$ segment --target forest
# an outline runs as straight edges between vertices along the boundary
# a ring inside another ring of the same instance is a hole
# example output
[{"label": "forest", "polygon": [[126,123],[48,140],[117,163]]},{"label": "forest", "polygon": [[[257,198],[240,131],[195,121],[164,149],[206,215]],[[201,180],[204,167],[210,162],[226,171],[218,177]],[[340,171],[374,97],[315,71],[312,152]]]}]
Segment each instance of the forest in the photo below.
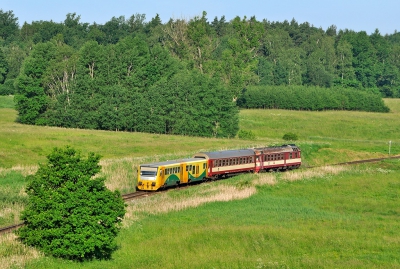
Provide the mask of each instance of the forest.
[{"label": "forest", "polygon": [[189,19],[171,19],[163,23],[158,15],[148,21],[145,14],[135,14],[130,17],[113,17],[103,24],[81,22],[80,16],[69,12],[63,22],[43,21],[24,22],[21,26],[14,12],[0,10],[0,95],[14,95],[19,123],[63,127],[189,135],[209,137],[234,137],[238,131],[239,108],[274,108],[308,110],[356,110],[386,112],[390,110],[383,103],[382,98],[400,98],[400,34],[381,35],[378,29],[370,35],[363,31],[358,32],[348,29],[338,29],[333,25],[324,30],[316,27],[307,22],[299,23],[295,20],[279,22],[271,22],[266,19],[258,20],[254,17],[237,17],[227,22],[224,16],[208,21],[206,12]]}]

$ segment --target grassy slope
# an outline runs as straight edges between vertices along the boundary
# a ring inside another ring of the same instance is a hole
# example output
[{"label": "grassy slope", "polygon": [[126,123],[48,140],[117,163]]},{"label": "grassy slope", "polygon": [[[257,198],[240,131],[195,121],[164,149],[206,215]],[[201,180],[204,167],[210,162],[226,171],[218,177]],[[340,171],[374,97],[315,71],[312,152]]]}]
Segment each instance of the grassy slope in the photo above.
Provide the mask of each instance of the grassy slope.
[{"label": "grassy slope", "polygon": [[[166,214],[150,215],[144,214],[127,229],[123,229],[118,239],[121,248],[114,255],[112,261],[101,261],[79,264],[53,259],[42,259],[34,262],[26,268],[268,268],[400,268],[400,260],[398,255],[400,251],[399,202],[400,192],[398,176],[400,169],[399,160],[349,170],[337,175],[327,175],[294,182],[280,181],[276,186],[259,186],[256,194],[246,199],[229,202],[216,202],[185,210]],[[237,184],[244,177],[232,179],[231,184]],[[203,187],[193,187],[200,191]]]}]

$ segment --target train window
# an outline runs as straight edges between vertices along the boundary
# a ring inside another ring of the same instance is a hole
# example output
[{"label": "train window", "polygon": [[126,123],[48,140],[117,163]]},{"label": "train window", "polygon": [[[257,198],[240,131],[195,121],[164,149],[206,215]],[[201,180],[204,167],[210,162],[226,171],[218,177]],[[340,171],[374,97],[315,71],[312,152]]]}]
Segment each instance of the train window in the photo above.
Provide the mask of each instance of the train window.
[{"label": "train window", "polygon": [[292,153],[289,153],[289,159],[292,159]]},{"label": "train window", "polygon": [[203,163],[203,169],[206,169],[206,163]]},{"label": "train window", "polygon": [[193,164],[192,169],[192,174],[195,174],[195,168],[196,168]]}]

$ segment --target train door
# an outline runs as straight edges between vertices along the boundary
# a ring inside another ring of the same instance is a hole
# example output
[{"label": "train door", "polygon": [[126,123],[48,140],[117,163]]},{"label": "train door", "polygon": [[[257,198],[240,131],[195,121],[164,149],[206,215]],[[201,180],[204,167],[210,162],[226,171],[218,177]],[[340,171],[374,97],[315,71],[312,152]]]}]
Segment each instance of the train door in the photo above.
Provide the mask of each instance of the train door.
[{"label": "train door", "polygon": [[157,180],[159,184],[156,185],[161,186],[162,186],[166,183],[165,180],[165,167],[161,166],[162,167],[159,167],[158,175],[157,176]]},{"label": "train door", "polygon": [[191,172],[192,176],[191,181],[197,181],[199,178],[199,163],[193,163],[192,166],[192,170]]},{"label": "train door", "polygon": [[186,163],[182,163],[181,165],[181,169],[180,174],[181,183],[188,183],[188,178],[187,165]]},{"label": "train door", "polygon": [[258,172],[263,169],[263,167],[262,152],[258,151],[256,151],[255,154],[255,172]]}]

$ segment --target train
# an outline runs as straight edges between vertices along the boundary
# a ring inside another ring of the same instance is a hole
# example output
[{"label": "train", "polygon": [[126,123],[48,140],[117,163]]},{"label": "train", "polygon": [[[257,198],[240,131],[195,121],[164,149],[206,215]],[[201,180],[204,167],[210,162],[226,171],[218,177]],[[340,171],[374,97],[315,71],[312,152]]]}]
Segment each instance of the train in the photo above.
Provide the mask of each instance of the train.
[{"label": "train", "polygon": [[231,150],[216,151],[210,152],[201,152],[197,153],[191,158],[144,164],[141,164],[138,169],[138,173],[137,190],[148,191],[155,191],[171,187],[210,180],[214,180],[232,176],[244,173],[253,173],[273,171],[281,171],[300,168],[301,164],[301,151],[299,147],[294,144],[286,144],[281,146],[277,146]]}]

